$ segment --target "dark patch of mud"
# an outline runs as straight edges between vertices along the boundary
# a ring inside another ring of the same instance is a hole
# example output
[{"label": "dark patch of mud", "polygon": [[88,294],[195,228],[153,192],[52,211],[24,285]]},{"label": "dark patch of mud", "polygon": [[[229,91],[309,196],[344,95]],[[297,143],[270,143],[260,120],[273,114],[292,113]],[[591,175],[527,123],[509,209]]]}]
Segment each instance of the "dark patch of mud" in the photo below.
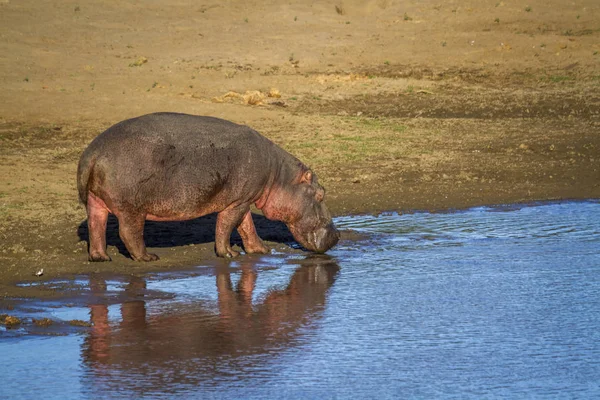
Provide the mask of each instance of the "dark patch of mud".
[{"label": "dark patch of mud", "polygon": [[448,85],[431,90],[425,90],[409,87],[404,93],[386,93],[358,96],[337,100],[305,101],[299,107],[300,112],[309,113],[341,115],[360,115],[370,117],[403,118],[426,118],[449,119],[461,118],[484,119],[561,118],[585,118],[597,124],[600,123],[600,92],[597,87],[575,88],[557,90],[547,89],[543,90],[514,88],[506,89],[495,89],[476,87],[459,87]]},{"label": "dark patch of mud", "polygon": [[371,77],[379,77],[397,79],[410,79],[434,81],[459,82],[469,84],[478,84],[491,87],[502,88],[508,85],[515,85],[533,87],[546,82],[585,80],[597,80],[597,73],[593,69],[589,69],[577,62],[566,62],[551,68],[525,68],[517,70],[506,70],[497,66],[487,65],[483,67],[434,67],[419,65],[389,64],[360,66],[353,69],[353,73]]}]

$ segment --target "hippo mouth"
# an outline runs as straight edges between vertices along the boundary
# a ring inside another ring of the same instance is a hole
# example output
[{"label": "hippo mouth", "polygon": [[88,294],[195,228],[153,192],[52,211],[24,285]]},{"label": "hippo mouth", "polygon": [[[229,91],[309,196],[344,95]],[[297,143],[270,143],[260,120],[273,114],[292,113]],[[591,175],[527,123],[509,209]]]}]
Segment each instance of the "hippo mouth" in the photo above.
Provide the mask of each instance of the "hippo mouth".
[{"label": "hippo mouth", "polygon": [[303,232],[295,227],[293,226],[289,226],[291,232],[295,239],[307,250],[318,253],[324,253],[335,245],[339,240],[340,236],[339,232],[332,223],[325,226],[316,228],[307,232]]}]

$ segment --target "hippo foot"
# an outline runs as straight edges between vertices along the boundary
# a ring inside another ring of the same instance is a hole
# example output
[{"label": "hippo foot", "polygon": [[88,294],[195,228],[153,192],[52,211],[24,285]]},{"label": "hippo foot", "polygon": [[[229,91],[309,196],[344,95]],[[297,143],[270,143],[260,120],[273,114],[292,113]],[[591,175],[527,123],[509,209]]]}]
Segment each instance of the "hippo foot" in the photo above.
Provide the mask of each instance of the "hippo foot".
[{"label": "hippo foot", "polygon": [[216,251],[217,255],[217,256],[225,258],[235,258],[239,256],[241,254],[240,253],[230,248],[228,248],[224,250],[226,251]]},{"label": "hippo foot", "polygon": [[112,261],[112,259],[106,254],[93,253],[89,254],[88,260],[91,262],[105,262]]},{"label": "hippo foot", "polygon": [[228,250],[226,254],[225,255],[226,258],[235,258],[239,256],[240,254],[240,253],[234,250]]},{"label": "hippo foot", "polygon": [[260,243],[261,244],[250,246],[244,246],[246,253],[251,254],[266,254],[270,253],[270,249],[266,246],[264,244]]},{"label": "hippo foot", "polygon": [[139,257],[132,257],[135,261],[142,262],[148,262],[155,261],[159,260],[159,257],[155,254],[151,253],[147,253]]}]

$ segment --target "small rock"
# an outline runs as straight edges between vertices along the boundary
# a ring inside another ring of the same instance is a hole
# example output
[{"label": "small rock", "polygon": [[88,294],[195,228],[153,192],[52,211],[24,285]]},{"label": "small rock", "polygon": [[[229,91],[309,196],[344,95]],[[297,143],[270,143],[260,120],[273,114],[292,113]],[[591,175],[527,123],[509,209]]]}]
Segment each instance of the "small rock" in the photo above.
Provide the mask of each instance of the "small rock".
[{"label": "small rock", "polygon": [[90,327],[93,325],[90,323],[82,320],[78,320],[77,319],[69,321],[69,324],[73,326],[86,327]]},{"label": "small rock", "polygon": [[233,91],[228,92],[222,96],[216,97],[212,99],[213,102],[218,103],[231,102],[249,105],[261,105],[263,101],[267,96],[266,94],[259,91],[254,90],[252,91],[246,91],[244,95]]},{"label": "small rock", "polygon": [[51,319],[47,318],[42,318],[40,319],[32,319],[34,325],[41,327],[47,327],[53,324],[53,322]]},{"label": "small rock", "polygon": [[264,99],[265,98],[264,94],[259,91],[247,91],[243,96],[243,98],[246,104],[251,105],[260,105]]},{"label": "small rock", "polygon": [[0,323],[4,324],[5,326],[10,327],[21,324],[22,321],[17,317],[8,315],[0,315]]},{"label": "small rock", "polygon": [[280,98],[281,96],[281,94],[278,89],[274,88],[272,88],[268,91],[267,95],[268,97],[273,98]]},{"label": "small rock", "polygon": [[148,62],[148,59],[145,57],[139,57],[136,61],[130,64],[129,63],[129,67],[138,67]]},{"label": "small rock", "polygon": [[271,102],[268,104],[275,106],[283,107],[287,107],[287,104],[283,101],[273,101],[275,102]]}]

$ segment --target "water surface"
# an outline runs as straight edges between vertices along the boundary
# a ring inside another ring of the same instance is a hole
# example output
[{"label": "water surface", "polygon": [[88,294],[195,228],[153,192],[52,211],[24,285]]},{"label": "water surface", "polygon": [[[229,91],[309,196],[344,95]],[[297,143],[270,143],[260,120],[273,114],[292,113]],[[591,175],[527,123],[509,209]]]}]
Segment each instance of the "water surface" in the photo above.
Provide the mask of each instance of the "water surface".
[{"label": "water surface", "polygon": [[[14,311],[27,322],[19,329],[0,329],[0,398],[134,398],[143,396],[153,398],[491,398],[592,398],[600,395],[600,202],[581,202],[520,207],[480,208],[454,213],[338,217],[338,226],[360,232],[354,240],[344,240],[326,256],[283,254],[241,258],[229,264],[201,265],[192,271],[133,277],[84,276],[67,283],[77,289],[63,301],[20,302]],[[28,320],[47,316],[56,322],[51,328],[34,328]],[[72,327],[66,322],[77,318],[89,322],[92,327]]]}]

